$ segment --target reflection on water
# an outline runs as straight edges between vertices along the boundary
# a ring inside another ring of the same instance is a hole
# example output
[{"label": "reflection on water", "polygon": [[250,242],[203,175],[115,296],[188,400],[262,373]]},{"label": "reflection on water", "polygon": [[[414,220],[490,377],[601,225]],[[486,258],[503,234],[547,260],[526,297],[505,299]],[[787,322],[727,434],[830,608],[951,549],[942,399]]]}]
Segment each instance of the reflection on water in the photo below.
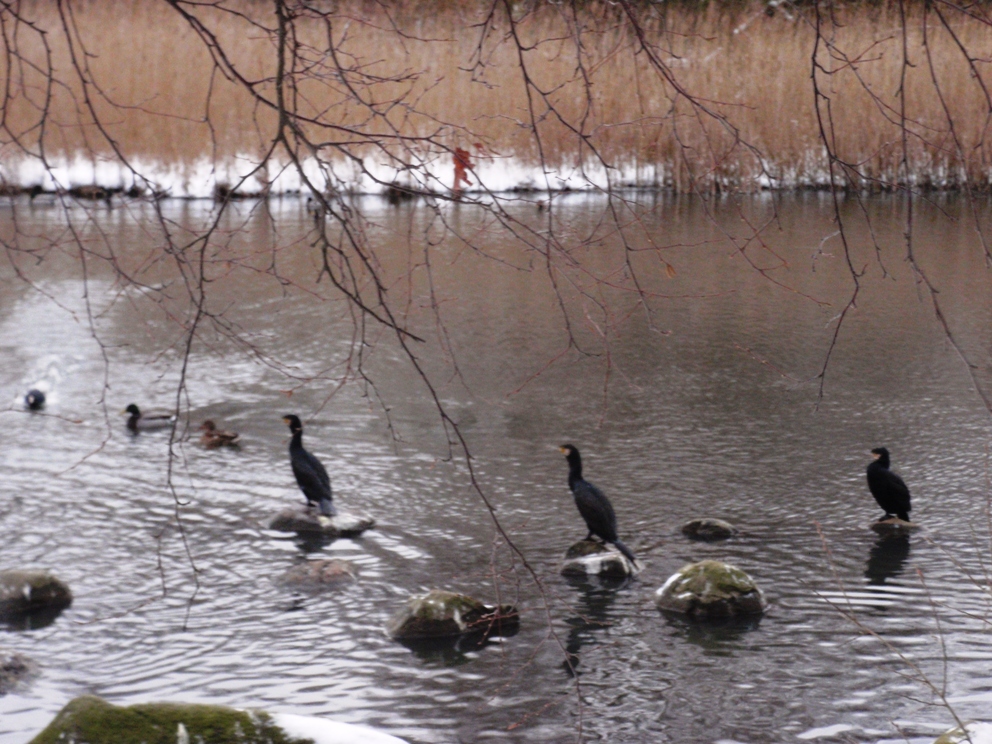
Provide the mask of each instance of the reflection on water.
[{"label": "reflection on water", "polygon": [[[962,719],[987,716],[989,598],[974,578],[985,576],[989,419],[905,266],[899,203],[883,198],[867,201],[888,273],[884,277],[862,229],[852,223],[853,264],[868,268],[828,369],[825,399],[815,411],[816,375],[851,286],[845,259],[834,242],[830,200],[804,195],[711,205],[721,225],[714,229],[699,201],[643,197],[644,227],[678,271],[673,279],[646,253],[630,252],[644,292],[655,298],[650,322],[612,282],[630,268],[610,250],[576,249],[574,258],[606,283],[563,262],[560,285],[580,346],[592,351],[606,328],[610,354],[584,355],[571,349],[545,266],[507,244],[465,204],[444,215],[483,244],[488,256],[445,243],[432,249],[433,289],[397,280],[388,291],[410,294],[410,322],[430,340],[417,352],[473,449],[475,472],[503,525],[541,581],[543,594],[498,539],[462,466],[452,459],[431,398],[387,338],[362,352],[390,419],[367,388],[349,384],[329,398],[351,351],[351,318],[325,282],[317,285],[304,205],[275,199],[265,211],[244,203],[226,224],[233,243],[219,247],[209,302],[250,339],[254,355],[207,331],[186,372],[192,438],[177,444],[174,482],[199,592],[175,520],[176,504],[167,486],[168,432],[128,437],[116,412],[131,401],[150,407],[175,405],[182,314],[118,285],[93,262],[89,287],[101,348],[86,326],[78,264],[59,254],[23,267],[42,294],[0,270],[0,385],[11,402],[56,368],[44,415],[27,415],[18,404],[0,414],[0,567],[50,568],[71,586],[76,601],[49,626],[28,630],[0,628],[0,645],[36,659],[42,674],[30,687],[0,698],[0,744],[25,744],[69,698],[88,691],[122,704],[159,699],[216,702],[365,723],[417,742],[573,742],[580,719],[585,740],[618,742],[777,742],[842,725],[848,741],[925,736],[951,721],[945,709],[929,705],[925,686],[906,681],[901,654],[932,679],[944,680]],[[918,248],[960,342],[986,374],[992,294],[974,230],[924,205],[915,216]],[[583,534],[556,447],[573,440],[595,465],[594,481],[610,495],[623,538],[645,566],[636,582],[572,585],[557,573],[566,548]],[[437,586],[521,607],[520,632],[496,642],[413,651],[386,638],[383,624],[412,595]],[[265,529],[273,514],[302,500],[288,464],[284,414],[291,408],[306,420],[308,448],[328,466],[339,507],[373,515],[378,525],[358,540],[302,541]],[[652,594],[680,565],[709,558],[737,564],[760,584],[772,606],[764,617],[728,626],[698,626],[657,612]],[[911,542],[880,540],[867,528],[877,509],[864,483],[863,452],[884,440],[914,493],[914,518],[924,526]],[[433,215],[418,206],[361,201],[385,261],[408,266]],[[150,284],[175,281],[165,264],[139,265],[158,243],[116,210],[94,210],[89,219]],[[281,578],[304,555],[346,559],[357,567],[358,581],[322,593],[292,594]],[[789,262],[773,274],[788,290],[756,274],[722,235],[742,229],[740,209],[767,228],[766,245]],[[733,542],[696,544],[681,537],[678,526],[698,516],[719,516],[742,530]],[[584,195],[563,198],[560,207],[578,235],[593,233],[608,204]],[[203,450],[194,427],[208,417],[242,434],[240,451]],[[23,234],[60,227],[55,212],[36,201],[16,214]],[[199,225],[210,206],[164,201],[171,225]],[[270,276],[273,228],[297,243],[274,257],[287,285]],[[434,298],[443,310],[444,334],[422,313]],[[949,199],[936,206],[960,216],[963,204]],[[615,314],[604,321],[596,299],[608,299]],[[537,221],[537,212],[520,207],[514,218]]]},{"label": "reflection on water", "polygon": [[633,579],[598,577],[566,577],[566,582],[576,590],[575,614],[564,619],[569,628],[565,645],[566,657],[561,664],[569,675],[580,674],[581,652],[583,645],[600,643],[598,631],[611,625],[610,611],[616,599],[618,592],[627,585],[637,583]]},{"label": "reflection on water", "polygon": [[889,579],[894,578],[902,574],[907,560],[910,554],[910,538],[907,533],[899,534],[885,534],[879,535],[869,554],[865,570],[865,575],[871,585],[884,585]]}]

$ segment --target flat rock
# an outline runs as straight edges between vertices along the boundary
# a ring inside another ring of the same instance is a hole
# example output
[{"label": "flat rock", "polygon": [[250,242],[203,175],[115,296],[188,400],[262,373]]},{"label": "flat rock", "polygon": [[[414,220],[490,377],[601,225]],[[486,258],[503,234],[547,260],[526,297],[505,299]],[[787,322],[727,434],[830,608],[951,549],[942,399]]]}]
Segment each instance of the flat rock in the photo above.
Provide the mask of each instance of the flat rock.
[{"label": "flat rock", "polygon": [[705,541],[716,541],[728,539],[736,535],[738,530],[726,521],[712,518],[698,518],[685,523],[681,528],[682,534],[691,539]]},{"label": "flat rock", "polygon": [[612,547],[590,540],[582,540],[570,547],[566,553],[560,573],[565,576],[600,576],[612,578],[625,578],[634,576],[639,572],[639,568],[632,562]]},{"label": "flat rock", "polygon": [[19,684],[36,673],[37,669],[33,662],[22,655],[0,649],[0,696],[12,691]]},{"label": "flat rock", "polygon": [[706,560],[698,563],[686,565],[668,579],[655,595],[656,603],[659,609],[683,614],[697,619],[715,619],[762,613],[767,606],[762,592],[745,572],[733,566],[712,560]]},{"label": "flat rock", "polygon": [[46,571],[24,570],[0,570],[0,618],[10,618],[45,611],[59,611],[70,605],[72,601],[71,591],[64,583]]},{"label": "flat rock", "polygon": [[347,561],[339,559],[322,559],[320,560],[308,560],[292,567],[283,576],[283,580],[287,585],[303,588],[316,588],[338,586],[356,581],[357,573],[354,565]]},{"label": "flat rock", "polygon": [[321,515],[314,509],[302,509],[298,510],[288,509],[279,513],[269,524],[270,529],[278,531],[321,535],[329,537],[351,537],[358,536],[375,525],[375,521],[367,516],[341,512],[333,517]]},{"label": "flat rock", "polygon": [[919,528],[919,524],[902,520],[897,517],[890,517],[890,518],[872,523],[869,528],[879,534],[898,534],[912,531]]},{"label": "flat rock", "polygon": [[113,705],[98,697],[87,695],[71,700],[44,730],[31,740],[30,744],[63,744],[68,741],[77,744],[347,744],[352,742],[366,744],[406,744],[403,740],[368,728],[314,717],[239,710],[217,705],[166,703],[147,703],[125,707]]},{"label": "flat rock", "polygon": [[516,627],[519,623],[519,616],[515,608],[506,604],[498,607],[486,605],[468,596],[441,590],[433,590],[426,594],[411,597],[403,608],[388,623],[386,629],[391,638],[402,641],[451,637],[467,634],[498,634],[507,627]]}]

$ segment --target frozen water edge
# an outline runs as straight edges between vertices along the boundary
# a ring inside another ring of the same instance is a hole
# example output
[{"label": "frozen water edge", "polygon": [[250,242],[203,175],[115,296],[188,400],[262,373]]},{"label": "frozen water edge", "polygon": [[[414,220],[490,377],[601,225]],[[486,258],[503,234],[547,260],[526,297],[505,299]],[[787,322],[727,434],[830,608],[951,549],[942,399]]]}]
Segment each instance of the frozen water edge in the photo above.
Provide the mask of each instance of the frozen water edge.
[{"label": "frozen water edge", "polygon": [[[256,158],[244,155],[216,163],[205,157],[190,163],[168,163],[137,158],[131,160],[134,171],[115,160],[87,155],[49,159],[49,170],[38,159],[12,156],[0,161],[0,182],[9,187],[55,192],[88,187],[125,191],[135,186],[143,192],[179,198],[212,198],[219,193],[232,191],[244,195],[275,195],[305,193],[312,187],[337,193],[371,195],[388,193],[392,185],[413,191],[451,195],[455,168],[450,158],[437,158],[414,170],[402,170],[367,159],[361,164],[343,161],[323,166],[313,159],[304,162],[302,173],[294,167],[274,162],[260,169]],[[469,194],[519,192],[545,193],[563,191],[592,192],[625,188],[659,189],[673,187],[672,173],[664,164],[627,163],[608,169],[599,164],[543,169],[515,158],[475,157],[472,170],[467,174],[471,182],[462,192]],[[767,168],[780,174],[774,179],[763,173],[753,178],[744,175],[720,177],[720,187],[756,191],[829,187],[829,171],[816,165],[813,157],[802,167]],[[954,187],[957,182],[948,174],[931,174],[926,183],[936,187]]]}]

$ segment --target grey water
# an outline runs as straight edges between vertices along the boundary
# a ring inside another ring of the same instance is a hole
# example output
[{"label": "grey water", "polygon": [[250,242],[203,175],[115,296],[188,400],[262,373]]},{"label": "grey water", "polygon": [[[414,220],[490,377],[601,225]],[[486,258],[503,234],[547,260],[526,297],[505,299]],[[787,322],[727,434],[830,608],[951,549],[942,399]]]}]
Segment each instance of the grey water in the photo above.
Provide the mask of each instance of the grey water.
[{"label": "grey water", "polygon": [[[600,196],[567,195],[555,206],[566,248],[550,257],[524,248],[477,206],[452,204],[442,216],[467,242],[443,236],[436,213],[416,202],[395,207],[373,197],[356,201],[402,321],[426,340],[410,346],[470,448],[476,480],[534,576],[499,535],[429,391],[392,335],[370,321],[365,344],[354,344],[355,318],[319,269],[309,214],[296,199],[236,204],[222,221],[207,256],[209,311],[190,355],[184,392],[177,396],[189,313],[183,283],[150,206],[73,207],[68,216],[43,199],[0,204],[0,234],[35,253],[7,250],[0,280],[0,568],[49,568],[73,588],[75,602],[53,622],[0,626],[0,646],[30,656],[41,669],[34,681],[0,698],[0,744],[26,743],[74,696],[91,692],[119,704],[164,700],[207,702],[320,716],[369,725],[415,742],[781,742],[811,740],[928,742],[960,718],[987,717],[992,701],[989,581],[990,417],[905,257],[905,204],[890,196],[842,206],[861,289],[834,346],[818,406],[819,373],[854,285],[826,194],[710,200],[637,196],[627,252],[601,221],[609,206]],[[990,275],[967,203],[952,197],[916,205],[914,251],[980,384],[990,378]],[[523,618],[518,634],[485,644],[412,650],[387,638],[382,627],[409,595],[437,587],[516,604]],[[586,533],[566,486],[565,441],[582,449],[587,477],[612,497],[621,536],[645,566],[629,583],[569,582],[557,574],[563,552]],[[707,558],[729,561],[747,571],[767,594],[769,611],[750,622],[701,627],[658,612],[652,594],[680,565]],[[360,538],[308,543],[265,527],[279,509],[303,503],[288,465],[286,412],[305,420],[305,444],[328,466],[339,508],[371,514],[379,524]],[[885,541],[868,528],[880,514],[864,483],[869,448],[887,446],[913,494],[917,533]],[[322,592],[296,592],[280,579],[296,563],[323,556],[354,562],[358,582]],[[118,411],[128,404],[176,407],[184,413],[170,462],[169,431],[130,436]],[[712,544],[689,543],[677,528],[697,515],[727,519],[741,530],[735,540]],[[201,228],[215,215],[213,202],[166,201],[161,213],[176,233]],[[195,428],[206,417],[242,434],[240,450],[207,451],[197,445]],[[548,214],[522,201],[505,207],[533,236],[547,234]],[[23,412],[20,397],[40,380],[50,392],[43,415]],[[87,260],[67,241],[66,220],[77,226]],[[111,254],[137,287],[108,268]],[[359,352],[373,387],[356,376]]]}]

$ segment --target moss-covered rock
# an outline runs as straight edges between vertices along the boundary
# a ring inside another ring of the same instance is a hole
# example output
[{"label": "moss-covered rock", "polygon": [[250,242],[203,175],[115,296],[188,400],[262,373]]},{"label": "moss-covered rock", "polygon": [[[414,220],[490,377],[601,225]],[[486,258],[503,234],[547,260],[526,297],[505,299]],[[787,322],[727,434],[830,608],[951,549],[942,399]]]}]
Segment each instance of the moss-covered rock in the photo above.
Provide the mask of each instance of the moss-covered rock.
[{"label": "moss-covered rock", "polygon": [[403,608],[387,624],[387,632],[395,640],[410,640],[451,637],[466,634],[499,634],[504,628],[518,626],[519,615],[513,606],[503,605],[498,607],[488,606],[468,596],[441,590],[433,590],[427,594],[411,597]]},{"label": "moss-covered rock", "polygon": [[613,548],[592,540],[583,540],[572,545],[566,553],[565,560],[560,571],[562,575],[571,577],[588,576],[600,576],[610,578],[626,578],[636,575],[639,570],[635,564]]},{"label": "moss-covered rock", "polygon": [[941,735],[935,740],[934,744],[992,744],[992,723],[980,722],[970,722],[965,725],[966,732],[960,727],[956,727],[948,731]]},{"label": "moss-covered rock", "polygon": [[736,535],[738,531],[730,524],[722,520],[710,518],[700,518],[689,521],[681,526],[681,533],[690,539],[704,541],[716,541],[728,539]]},{"label": "moss-covered rock", "polygon": [[281,512],[273,518],[269,525],[269,529],[285,532],[294,532],[306,535],[322,535],[326,537],[355,537],[360,535],[365,531],[374,527],[375,522],[371,517],[341,512],[332,517],[322,515],[311,509],[302,509],[298,510],[288,509]]},{"label": "moss-covered rock", "polygon": [[283,576],[283,582],[292,588],[305,589],[319,589],[329,587],[339,586],[353,582],[357,577],[357,573],[353,564],[347,561],[339,559],[323,559],[319,560],[307,560],[292,567]]},{"label": "moss-covered rock", "polygon": [[94,696],[81,696],[68,703],[48,726],[32,740],[29,744],[176,744],[182,742],[201,744],[315,744],[311,739],[292,738],[281,728],[275,725],[268,714],[240,711],[222,706],[191,704],[156,703],[119,707]]},{"label": "moss-covered rock", "polygon": [[0,649],[0,695],[4,695],[12,690],[19,684],[35,674],[37,669],[34,663],[20,654],[7,651]]},{"label": "moss-covered rock", "polygon": [[762,593],[749,576],[739,568],[716,561],[707,560],[685,566],[672,576],[656,593],[656,603],[660,609],[684,614],[696,618],[722,618],[759,613],[763,612],[767,605]]},{"label": "moss-covered rock", "polygon": [[0,571],[0,618],[4,619],[44,611],[60,611],[72,603],[72,594],[68,587],[57,578],[45,571],[23,570]]}]

